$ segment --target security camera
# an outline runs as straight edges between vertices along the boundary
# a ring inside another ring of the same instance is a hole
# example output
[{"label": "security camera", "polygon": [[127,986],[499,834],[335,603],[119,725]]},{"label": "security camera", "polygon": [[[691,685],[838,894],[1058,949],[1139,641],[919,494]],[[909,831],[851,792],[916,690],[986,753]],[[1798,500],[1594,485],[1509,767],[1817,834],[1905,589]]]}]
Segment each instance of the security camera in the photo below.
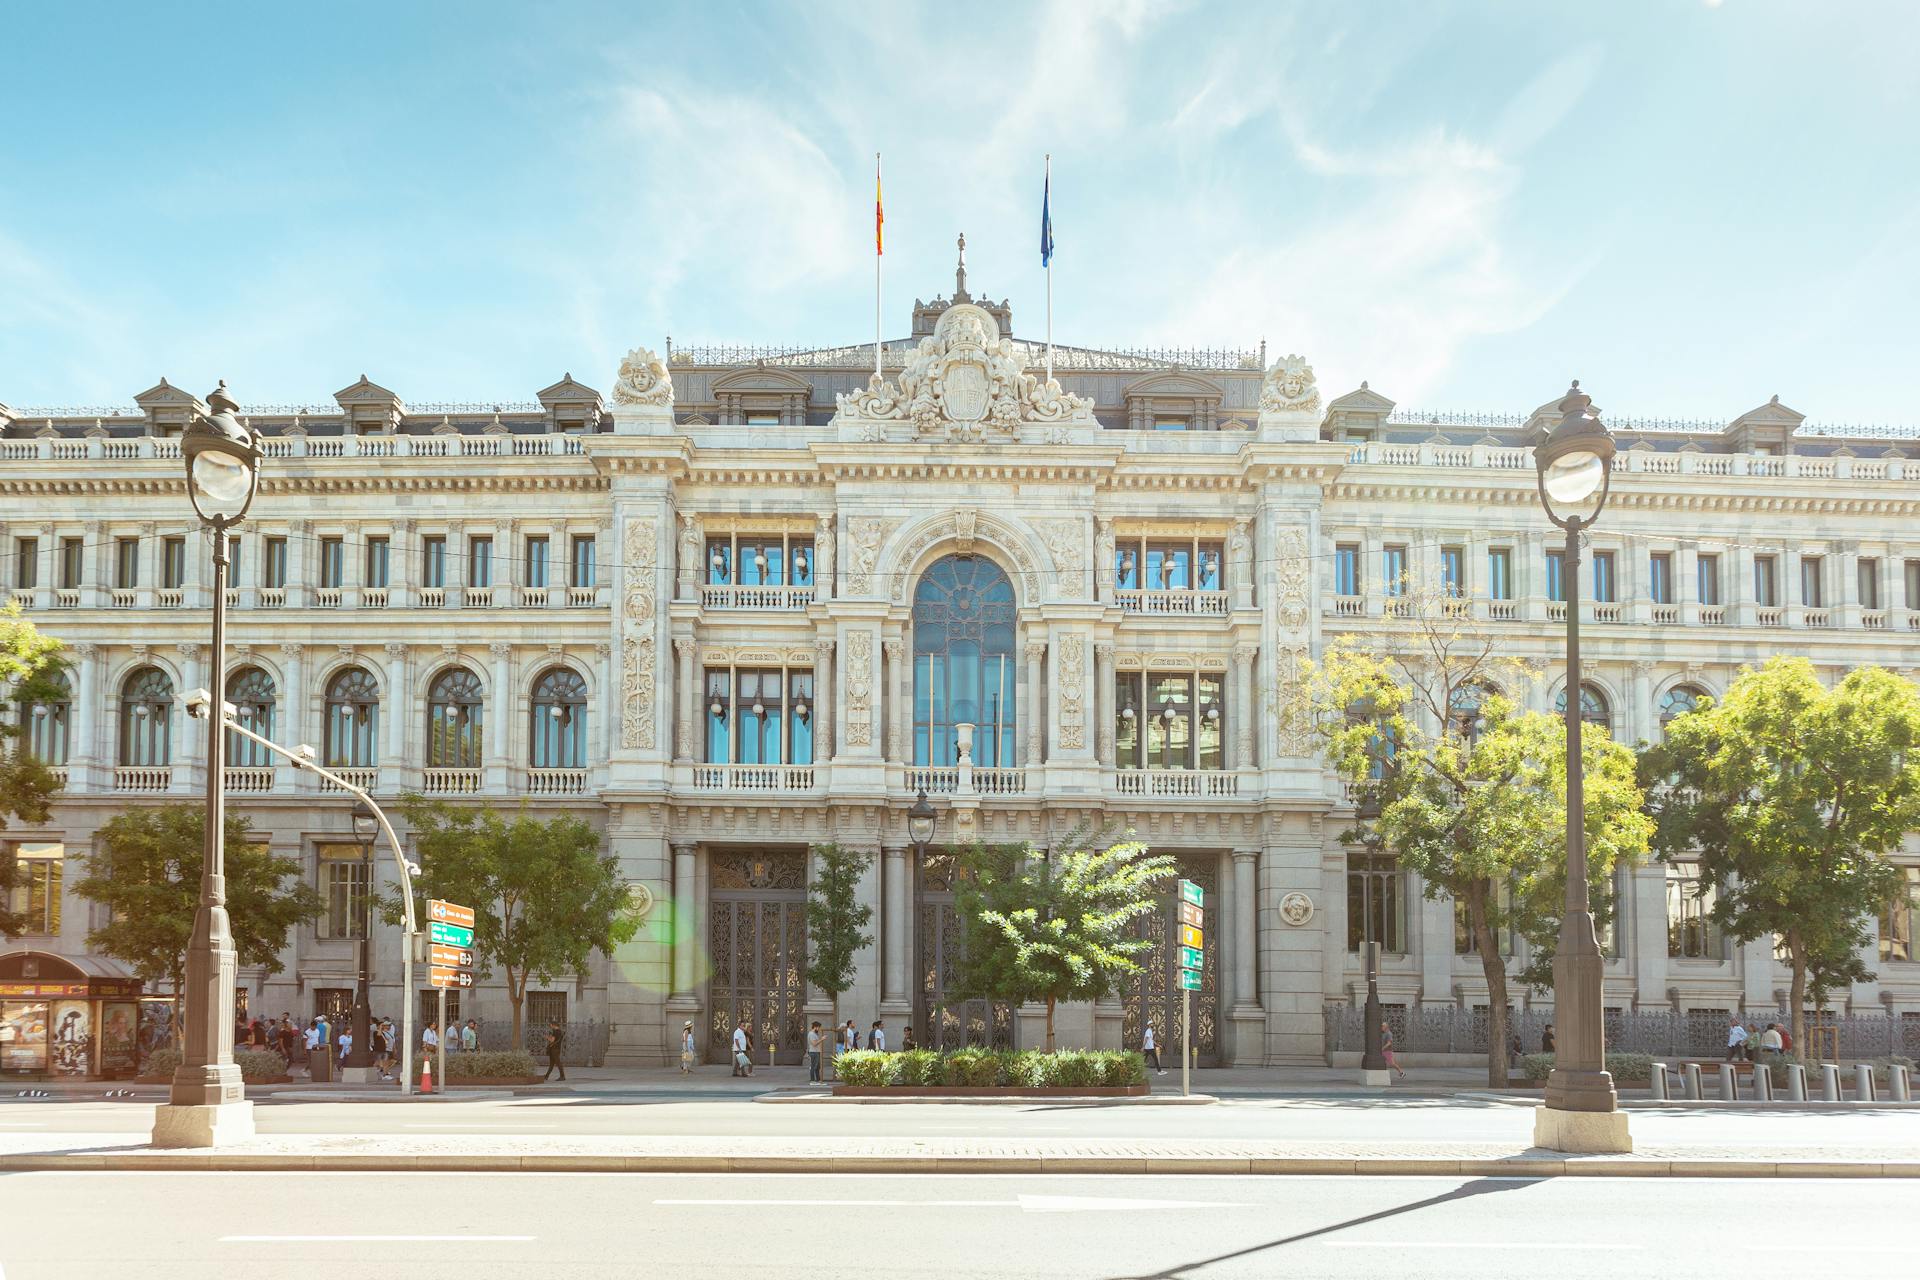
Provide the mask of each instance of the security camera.
[{"label": "security camera", "polygon": [[422,868],[417,864],[409,861],[406,865],[410,877],[419,877],[422,873]]}]

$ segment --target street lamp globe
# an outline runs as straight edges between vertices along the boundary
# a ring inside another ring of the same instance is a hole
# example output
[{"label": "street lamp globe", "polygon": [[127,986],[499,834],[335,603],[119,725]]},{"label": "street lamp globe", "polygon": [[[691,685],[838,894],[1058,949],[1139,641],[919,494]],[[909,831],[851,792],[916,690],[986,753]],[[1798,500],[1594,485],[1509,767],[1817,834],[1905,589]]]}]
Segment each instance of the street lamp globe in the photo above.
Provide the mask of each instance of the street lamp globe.
[{"label": "street lamp globe", "polygon": [[224,528],[244,517],[256,490],[260,454],[250,430],[238,419],[238,406],[222,382],[208,398],[211,415],[196,415],[182,437],[181,449],[187,472],[189,496],[202,521]]},{"label": "street lamp globe", "polygon": [[1540,495],[1551,520],[1561,528],[1587,528],[1597,519],[1609,492],[1615,442],[1576,380],[1557,406],[1562,419],[1534,450]]},{"label": "street lamp globe", "polygon": [[363,846],[370,846],[375,840],[378,830],[377,818],[370,808],[362,801],[356,801],[351,817],[356,839]]},{"label": "street lamp globe", "polygon": [[915,802],[908,812],[908,830],[910,838],[917,852],[922,855],[934,837],[937,821],[937,814],[927,798],[924,788],[920,788]]}]

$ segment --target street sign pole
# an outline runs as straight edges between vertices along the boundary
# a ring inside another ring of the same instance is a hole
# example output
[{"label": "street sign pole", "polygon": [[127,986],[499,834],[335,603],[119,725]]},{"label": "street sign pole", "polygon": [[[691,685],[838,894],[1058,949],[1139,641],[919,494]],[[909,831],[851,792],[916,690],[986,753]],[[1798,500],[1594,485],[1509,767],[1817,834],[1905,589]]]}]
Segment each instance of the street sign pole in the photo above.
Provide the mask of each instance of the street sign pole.
[{"label": "street sign pole", "polygon": [[476,957],[471,949],[475,939],[476,916],[472,907],[431,898],[428,903],[428,925],[426,957],[429,963],[429,979],[437,993],[437,1035],[435,1071],[443,1093],[447,1086],[446,1065],[446,1045],[450,1030],[447,1019],[447,987],[457,986],[464,990],[474,987],[473,969]]},{"label": "street sign pole", "polygon": [[440,1030],[437,1041],[435,1070],[437,1087],[444,1094],[447,1086],[445,1068],[446,1020],[447,998],[446,988],[443,986],[438,989],[438,1022]]},{"label": "street sign pole", "polygon": [[1192,992],[1202,988],[1204,968],[1204,890],[1192,880],[1182,879],[1177,883],[1178,957],[1179,980],[1182,993],[1182,1019],[1179,1049],[1182,1057],[1181,1085],[1183,1096],[1190,1096],[1191,1069],[1196,1059],[1191,1043],[1192,1021],[1191,1011]]},{"label": "street sign pole", "polygon": [[1183,1096],[1190,1096],[1190,1067],[1192,1056],[1188,1049],[1191,1024],[1191,992],[1183,988],[1182,1029],[1181,1041],[1182,1063],[1182,1088]]}]

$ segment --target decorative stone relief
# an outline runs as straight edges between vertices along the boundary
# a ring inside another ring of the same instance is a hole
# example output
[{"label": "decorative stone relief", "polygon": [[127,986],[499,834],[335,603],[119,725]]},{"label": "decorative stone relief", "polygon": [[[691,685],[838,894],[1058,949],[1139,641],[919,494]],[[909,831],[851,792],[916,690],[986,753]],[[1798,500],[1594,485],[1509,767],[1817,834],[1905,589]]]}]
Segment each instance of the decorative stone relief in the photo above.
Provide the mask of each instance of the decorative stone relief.
[{"label": "decorative stone relief", "polygon": [[1315,909],[1313,902],[1307,894],[1299,891],[1291,891],[1283,896],[1278,906],[1279,913],[1283,921],[1293,927],[1302,927],[1312,920]]},{"label": "decorative stone relief", "polygon": [[819,599],[829,599],[835,595],[835,514],[830,512],[819,515],[814,548],[816,594]]},{"label": "decorative stone relief", "polygon": [[1084,665],[1086,637],[1080,634],[1070,633],[1057,638],[1056,646],[1059,682],[1059,725],[1060,745],[1063,750],[1083,750],[1085,746]]},{"label": "decorative stone relief", "polygon": [[848,533],[850,544],[847,584],[849,593],[856,596],[865,595],[873,590],[873,575],[881,545],[898,525],[899,521],[872,517],[853,517],[848,522]]},{"label": "decorative stone relief", "polygon": [[1309,658],[1306,645],[1299,644],[1280,649],[1276,655],[1276,723],[1280,751],[1283,755],[1300,757],[1313,755],[1315,747],[1312,717],[1307,701],[1306,681]]},{"label": "decorative stone relief", "polygon": [[611,397],[614,404],[643,405],[670,408],[673,403],[673,392],[669,372],[664,362],[652,351],[644,347],[636,347],[630,351],[621,363]]},{"label": "decorative stone relief", "polygon": [[681,513],[679,517],[680,528],[678,540],[678,577],[681,598],[693,599],[703,565],[703,539],[698,517],[689,513]]},{"label": "decorative stone relief", "polygon": [[633,517],[627,521],[623,551],[625,574],[623,665],[622,747],[626,749],[652,749],[655,737],[654,729],[656,580],[657,560],[656,521],[651,517]]},{"label": "decorative stone relief", "polygon": [[1310,563],[1307,558],[1304,532],[1296,526],[1280,530],[1275,551],[1276,569],[1276,616],[1281,626],[1289,630],[1299,630],[1307,626],[1309,614]]},{"label": "decorative stone relief", "polygon": [[1114,601],[1117,539],[1112,519],[1100,519],[1098,523],[1095,554],[1095,569],[1098,592],[1101,600],[1110,603]]},{"label": "decorative stone relief", "polygon": [[891,595],[896,602],[905,603],[913,586],[907,568],[914,564],[928,547],[945,540],[954,540],[957,550],[971,550],[977,528],[984,528],[997,546],[1006,552],[1021,576],[1027,598],[1035,599],[1038,589],[1037,565],[1024,540],[996,518],[969,510],[944,516],[921,528],[902,547],[894,562],[901,567],[893,580]]},{"label": "decorative stone relief", "polygon": [[872,700],[872,633],[864,631],[854,631],[848,634],[844,677],[846,693],[845,740],[850,746],[871,746],[873,713]]},{"label": "decorative stone relief", "polygon": [[954,516],[954,534],[957,550],[962,554],[971,554],[977,526],[977,512],[970,509],[964,509],[956,512]]},{"label": "decorative stone relief", "polygon": [[1320,410],[1321,402],[1313,370],[1302,356],[1290,354],[1275,362],[1267,372],[1262,385],[1259,407],[1261,412],[1289,412],[1316,413]]},{"label": "decorative stone relief", "polygon": [[1059,593],[1065,599],[1083,599],[1085,590],[1083,549],[1084,523],[1077,519],[1056,519],[1035,522],[1035,526],[1042,536],[1054,566]]}]

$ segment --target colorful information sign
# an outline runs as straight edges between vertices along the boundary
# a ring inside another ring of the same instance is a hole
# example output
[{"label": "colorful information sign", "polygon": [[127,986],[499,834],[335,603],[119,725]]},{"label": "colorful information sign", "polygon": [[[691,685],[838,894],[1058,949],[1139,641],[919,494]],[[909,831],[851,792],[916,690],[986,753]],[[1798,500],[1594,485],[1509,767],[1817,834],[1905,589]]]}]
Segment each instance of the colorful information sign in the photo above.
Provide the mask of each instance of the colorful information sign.
[{"label": "colorful information sign", "polygon": [[429,963],[437,967],[471,969],[474,964],[474,956],[472,950],[435,944],[429,947]]},{"label": "colorful information sign", "polygon": [[470,929],[475,925],[475,913],[471,907],[452,903],[441,900],[429,900],[427,914],[429,922],[439,922]]},{"label": "colorful information sign", "polygon": [[442,967],[435,965],[429,969],[429,984],[434,988],[451,988],[462,989],[471,988],[474,984],[474,976],[469,970]]},{"label": "colorful information sign", "polygon": [[1178,966],[1183,969],[1201,970],[1204,966],[1203,954],[1200,949],[1192,947],[1182,946],[1180,950]]},{"label": "colorful information sign", "polygon": [[465,948],[471,947],[474,940],[475,929],[440,923],[436,921],[429,924],[429,941],[434,944]]},{"label": "colorful information sign", "polygon": [[1197,928],[1202,927],[1204,922],[1203,909],[1188,902],[1183,901],[1177,905],[1180,923]]},{"label": "colorful information sign", "polygon": [[1181,969],[1179,975],[1179,988],[1184,991],[1198,991],[1202,989],[1202,974],[1198,971],[1187,969]]},{"label": "colorful information sign", "polygon": [[1196,883],[1182,878],[1178,883],[1179,896],[1182,901],[1193,905],[1197,907],[1204,906],[1204,896],[1202,888]]},{"label": "colorful information sign", "polygon": [[1203,947],[1203,936],[1201,930],[1183,924],[1180,928],[1179,945],[1184,948],[1190,948],[1197,952]]}]

